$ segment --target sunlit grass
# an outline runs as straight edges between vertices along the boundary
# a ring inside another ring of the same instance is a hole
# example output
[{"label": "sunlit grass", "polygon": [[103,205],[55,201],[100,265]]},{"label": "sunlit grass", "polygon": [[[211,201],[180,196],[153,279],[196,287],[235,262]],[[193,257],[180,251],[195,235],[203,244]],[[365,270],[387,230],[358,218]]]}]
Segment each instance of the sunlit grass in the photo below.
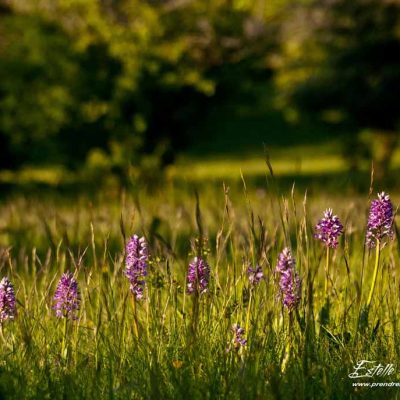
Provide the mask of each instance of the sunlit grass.
[{"label": "sunlit grass", "polygon": [[[202,160],[185,160],[170,168],[168,172],[169,176],[173,178],[179,178],[190,181],[200,181],[210,179],[238,179],[241,171],[245,177],[263,176],[266,172],[265,157],[259,156],[257,157],[245,157],[241,159],[235,159],[225,158]],[[345,172],[348,168],[346,163],[339,155],[329,155],[325,156],[316,154],[315,156],[302,157],[299,151],[299,155],[288,158],[272,158],[273,169],[275,176],[303,176],[332,174]]]},{"label": "sunlit grass", "polygon": [[[336,141],[320,144],[267,149],[265,155],[261,149],[258,153],[245,151],[242,156],[234,155],[228,155],[196,157],[179,156],[175,164],[166,168],[166,179],[188,182],[203,182],[209,180],[226,180],[241,181],[241,174],[250,179],[265,176],[267,171],[266,164],[266,154],[268,154],[274,173],[277,177],[307,177],[311,179],[315,176],[332,176],[345,173],[349,171],[348,161],[344,159],[340,152],[340,147]],[[38,167],[28,166],[17,171],[5,170],[0,170],[0,183],[23,185],[32,183],[54,186],[73,183],[82,180],[93,179],[93,171],[79,171],[74,173],[61,166]],[[400,148],[394,153],[390,168],[394,170],[400,168]],[[365,159],[360,165],[360,170],[364,173],[369,173],[371,162]],[[106,179],[101,171],[98,175]]]},{"label": "sunlit grass", "polygon": [[72,181],[73,174],[69,173],[66,169],[61,166],[56,166],[40,167],[34,166],[36,167],[25,167],[17,171],[7,170],[0,170],[0,183],[15,184],[20,185],[32,183],[44,184],[54,186],[64,182]]}]

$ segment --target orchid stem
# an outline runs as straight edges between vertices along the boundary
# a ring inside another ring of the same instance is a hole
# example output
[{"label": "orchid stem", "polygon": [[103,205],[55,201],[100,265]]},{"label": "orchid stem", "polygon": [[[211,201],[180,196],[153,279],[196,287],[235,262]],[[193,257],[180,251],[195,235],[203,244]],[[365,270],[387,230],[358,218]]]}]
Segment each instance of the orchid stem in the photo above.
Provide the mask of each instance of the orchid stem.
[{"label": "orchid stem", "polygon": [[250,315],[251,311],[252,293],[252,289],[251,287],[250,291],[248,307],[247,312],[246,319],[246,323],[245,330],[246,334],[248,333],[249,329]]},{"label": "orchid stem", "polygon": [[67,330],[67,326],[68,318],[66,317],[64,317],[64,321],[63,332],[61,350],[61,357],[62,359],[66,359],[66,342]]},{"label": "orchid stem", "polygon": [[370,304],[371,304],[374,291],[376,284],[377,277],[378,273],[380,256],[380,242],[381,241],[377,240],[376,249],[376,253],[374,270],[372,282],[370,291],[367,302],[367,307],[369,310]]},{"label": "orchid stem", "polygon": [[325,275],[325,298],[328,298],[329,292],[329,273],[330,255],[330,249],[328,245],[327,247],[326,256]]},{"label": "orchid stem", "polygon": [[137,314],[136,303],[136,299],[135,295],[132,296],[133,312],[133,325],[135,337],[138,339],[139,337],[138,327]]}]

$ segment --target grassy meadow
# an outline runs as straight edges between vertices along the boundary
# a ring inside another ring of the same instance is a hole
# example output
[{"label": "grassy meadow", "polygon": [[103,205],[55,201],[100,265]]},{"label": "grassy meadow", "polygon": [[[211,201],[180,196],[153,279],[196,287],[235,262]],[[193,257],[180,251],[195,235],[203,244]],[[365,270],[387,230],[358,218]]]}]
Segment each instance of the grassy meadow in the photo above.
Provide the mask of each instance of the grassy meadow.
[{"label": "grassy meadow", "polygon": [[[245,175],[230,183],[212,180],[197,186],[182,179],[180,184],[172,180],[155,188],[105,189],[94,193],[12,192],[3,196],[0,205],[0,276],[7,276],[14,285],[17,301],[17,313],[13,321],[5,321],[1,327],[0,397],[20,399],[76,399],[80,398],[139,399],[306,399],[397,398],[399,390],[392,387],[354,387],[349,375],[359,360],[374,360],[383,364],[396,363],[400,349],[398,318],[399,304],[398,243],[395,239],[382,248],[376,286],[367,321],[359,323],[371,285],[376,253],[365,248],[365,232],[370,200],[377,195],[375,189],[368,195],[368,176],[365,193],[331,191],[285,185],[272,178],[265,166],[264,181],[246,181]],[[134,233],[145,237],[149,247],[150,258],[143,300],[134,300],[125,274],[125,244]],[[278,255],[286,245],[291,248],[302,283],[301,300],[297,310],[290,312],[282,305],[275,271]],[[338,248],[330,252],[330,306],[327,310],[324,294],[326,248],[314,238],[314,227],[327,207],[332,207],[345,226]],[[53,296],[58,281],[64,271],[74,272],[80,289],[81,303],[77,321],[55,317]],[[199,250],[210,266],[210,279],[207,293],[188,295],[186,288],[188,265]],[[260,265],[264,275],[259,285],[251,285],[246,269]],[[235,343],[232,327],[235,323],[244,328],[245,346]],[[357,382],[396,381],[392,376]],[[396,209],[399,194],[393,191],[391,198]]]},{"label": "grassy meadow", "polygon": [[0,0],[0,400],[103,400],[305,400],[400,399],[400,245],[399,236],[400,174],[400,0]]}]

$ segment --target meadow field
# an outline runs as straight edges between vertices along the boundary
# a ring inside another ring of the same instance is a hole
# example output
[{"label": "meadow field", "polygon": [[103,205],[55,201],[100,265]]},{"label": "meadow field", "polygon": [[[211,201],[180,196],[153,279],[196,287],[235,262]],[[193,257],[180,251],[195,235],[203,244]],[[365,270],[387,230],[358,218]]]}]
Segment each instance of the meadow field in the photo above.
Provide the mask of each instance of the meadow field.
[{"label": "meadow field", "polygon": [[[16,191],[3,195],[0,205],[0,259],[1,277],[7,277],[14,288],[16,301],[14,314],[8,308],[2,280],[0,348],[0,398],[20,399],[76,399],[80,398],[139,399],[306,399],[399,398],[396,366],[400,349],[398,318],[399,304],[399,249],[394,222],[392,238],[383,236],[376,248],[369,249],[365,240],[370,204],[384,188],[372,187],[366,175],[365,192],[324,190],[319,186],[306,188],[274,179],[264,162],[264,179],[247,182],[245,173],[234,181],[211,180],[201,184],[167,181],[157,187],[100,188],[94,192]],[[344,227],[336,248],[329,248],[315,237],[315,227],[327,208],[332,208]],[[134,234],[144,238],[145,251],[141,253],[144,268],[133,283],[128,271],[136,257],[127,246]],[[292,285],[297,286],[288,294],[282,284],[278,260],[284,248],[291,249]],[[60,279],[65,272],[71,273],[64,306],[54,295]],[[370,377],[350,376],[361,360],[372,361]],[[390,196],[394,214],[400,194],[391,187]],[[393,364],[388,374],[379,374],[378,364],[384,367]],[[208,268],[192,272],[200,258]],[[74,302],[71,282],[75,282],[76,297]],[[290,304],[287,295],[294,295]],[[375,287],[371,298],[373,279]]]},{"label": "meadow field", "polygon": [[400,0],[4,0],[0,2],[0,399],[228,400],[301,400],[400,399],[399,255],[400,153]]}]

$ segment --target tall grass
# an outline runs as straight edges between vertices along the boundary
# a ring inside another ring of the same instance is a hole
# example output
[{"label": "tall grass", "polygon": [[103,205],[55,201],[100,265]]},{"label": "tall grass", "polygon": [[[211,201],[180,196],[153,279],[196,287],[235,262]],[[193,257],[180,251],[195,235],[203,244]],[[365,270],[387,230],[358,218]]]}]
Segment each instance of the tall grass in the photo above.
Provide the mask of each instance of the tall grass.
[{"label": "tall grass", "polygon": [[[366,326],[360,330],[359,319],[370,289],[375,255],[364,248],[365,227],[369,203],[367,197],[312,195],[295,192],[281,193],[271,184],[265,188],[247,188],[244,182],[242,193],[234,193],[227,187],[202,189],[198,197],[182,189],[164,188],[153,194],[103,193],[92,199],[81,197],[71,200],[14,196],[0,205],[0,275],[9,277],[16,290],[18,312],[14,321],[3,324],[3,339],[0,345],[0,394],[2,398],[29,399],[33,398],[66,399],[82,398],[137,399],[201,399],[205,398],[254,399],[333,399],[397,397],[397,389],[353,387],[349,374],[358,360],[364,359],[396,364],[400,348],[398,324],[399,302],[398,243],[393,240],[380,254],[380,268]],[[124,246],[132,233],[146,236],[151,256],[144,299],[134,302],[124,272]],[[313,227],[326,207],[333,207],[345,226],[345,232],[336,251],[330,253],[331,298],[328,322],[323,316],[326,249],[313,238]],[[286,245],[292,248],[302,282],[302,299],[298,311],[290,313],[281,305],[274,271],[278,254]],[[57,319],[52,308],[54,291],[58,280],[64,271],[75,272],[80,287],[82,302],[77,322]],[[187,265],[196,254],[196,246],[201,246],[211,268],[210,290],[206,294],[190,296],[186,292]],[[232,325],[236,323],[245,328],[246,346],[227,349],[233,340]],[[265,278],[258,286],[251,286],[246,273],[248,266],[262,265]]]}]

